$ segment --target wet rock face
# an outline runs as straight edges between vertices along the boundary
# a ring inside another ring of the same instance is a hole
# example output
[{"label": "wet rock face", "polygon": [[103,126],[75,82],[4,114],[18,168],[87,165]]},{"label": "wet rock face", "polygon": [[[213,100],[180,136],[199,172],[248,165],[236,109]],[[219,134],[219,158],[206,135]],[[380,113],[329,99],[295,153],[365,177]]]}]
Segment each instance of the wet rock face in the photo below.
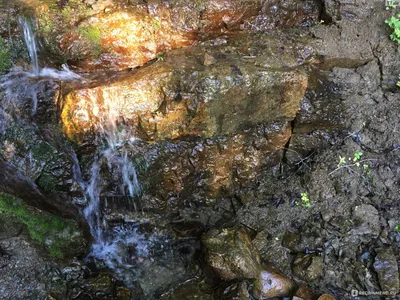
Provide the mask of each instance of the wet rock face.
[{"label": "wet rock face", "polygon": [[[285,47],[280,48],[280,40],[275,36],[240,36],[230,41],[221,40],[219,45],[206,44],[188,49],[173,51],[161,61],[145,67],[136,72],[128,73],[110,83],[78,89],[66,95],[60,103],[62,110],[61,116],[65,131],[71,140],[93,144],[93,137],[102,130],[102,123],[115,122],[118,131],[127,128],[144,141],[157,142],[146,146],[139,151],[132,150],[131,156],[133,160],[137,154],[142,155],[148,163],[147,171],[139,178],[150,194],[143,202],[145,207],[163,210],[170,207],[177,209],[182,204],[194,200],[199,203],[212,203],[220,195],[232,195],[232,191],[249,185],[254,179],[259,169],[276,164],[282,155],[282,151],[291,134],[290,121],[294,119],[308,83],[307,76],[300,70],[282,71],[287,65],[294,68],[302,64],[313,63],[315,49],[306,44],[306,38],[281,37]],[[119,182],[116,177],[109,182]]]},{"label": "wet rock face", "polygon": [[[307,76],[299,71],[287,71],[271,70],[267,68],[283,67],[272,61],[271,57],[245,60],[241,58],[247,53],[235,50],[252,41],[245,39],[241,42],[216,48],[210,47],[195,48],[190,51],[175,51],[163,60],[158,62],[114,83],[93,88],[79,89],[67,95],[62,104],[62,118],[67,135],[75,140],[82,141],[88,134],[98,131],[101,121],[111,117],[116,117],[137,130],[138,136],[147,140],[174,139],[187,136],[208,137],[231,134],[258,124],[271,122],[281,119],[290,121],[294,119],[307,85]],[[288,61],[297,59],[298,55],[287,53],[278,54],[278,49],[266,49]],[[214,63],[206,66],[200,61],[208,51],[213,52]],[[267,69],[260,69],[261,64]],[[233,51],[227,49],[235,47]]]},{"label": "wet rock face", "polygon": [[[291,131],[287,124],[277,124],[270,127],[262,126],[247,132],[230,136],[191,142],[182,141],[174,143],[169,142],[161,143],[156,149],[158,155],[153,157],[149,156],[149,166],[142,180],[146,181],[146,176],[152,179],[148,189],[149,193],[161,201],[159,208],[167,208],[175,210],[181,206],[182,201],[193,201],[199,204],[214,204],[217,198],[225,195],[229,196],[242,187],[250,185],[255,179],[259,170],[264,167],[273,165],[279,162],[282,154],[282,149],[290,136]],[[162,174],[158,170],[163,170]]]},{"label": "wet rock face", "polygon": [[109,69],[119,70],[139,66],[155,58],[160,54],[169,50],[189,46],[208,39],[230,34],[247,29],[258,31],[264,31],[276,28],[289,28],[293,26],[314,24],[318,22],[321,8],[317,0],[310,0],[272,1],[262,2],[255,0],[231,0],[227,1],[213,0],[194,1],[190,2],[178,0],[172,1],[148,1],[141,3],[127,3],[123,1],[111,1],[89,3],[72,2],[48,3],[39,1],[25,2],[28,6],[35,10],[43,43],[46,49],[55,60],[71,63],[84,70]]},{"label": "wet rock face", "polygon": [[202,236],[202,243],[204,247],[205,259],[208,264],[221,279],[228,280],[250,278],[256,278],[260,270],[260,260],[259,253],[252,244],[251,241],[244,230],[226,229],[220,230],[213,230],[207,233]]},{"label": "wet rock face", "polygon": [[76,188],[77,184],[73,178],[73,160],[70,154],[72,153],[71,146],[60,131],[62,129],[57,125],[58,117],[56,103],[59,93],[59,85],[51,80],[43,78],[31,78],[24,73],[17,71],[1,78],[0,101],[0,163],[2,167],[0,171],[0,177],[5,178],[0,184],[0,190],[18,196],[30,204],[52,212],[73,217],[80,218],[77,210],[69,201],[73,197],[82,195]]},{"label": "wet rock face", "polygon": [[344,19],[352,21],[362,21],[366,19],[372,11],[374,7],[381,5],[381,8],[384,9],[384,5],[381,1],[377,0],[362,0],[358,2],[349,1],[343,0],[322,0],[323,8],[323,18],[328,22],[336,22]]},{"label": "wet rock face", "polygon": [[387,249],[380,249],[376,257],[375,256],[374,268],[378,275],[379,283],[382,291],[397,292],[399,291],[399,273],[397,261],[396,257],[393,252],[392,247]]}]

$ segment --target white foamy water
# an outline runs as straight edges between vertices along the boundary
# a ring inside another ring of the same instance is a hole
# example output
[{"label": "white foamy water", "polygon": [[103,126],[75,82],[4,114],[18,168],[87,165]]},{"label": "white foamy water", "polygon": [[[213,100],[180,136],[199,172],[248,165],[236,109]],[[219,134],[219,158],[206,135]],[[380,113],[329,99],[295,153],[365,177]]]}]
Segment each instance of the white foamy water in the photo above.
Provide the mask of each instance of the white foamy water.
[{"label": "white foamy water", "polygon": [[[90,172],[90,178],[86,186],[86,192],[87,204],[83,212],[85,217],[88,222],[94,241],[91,252],[89,256],[102,260],[111,268],[126,267],[125,257],[126,247],[134,247],[139,255],[147,256],[146,251],[149,242],[136,232],[136,230],[118,227],[114,228],[110,228],[102,216],[100,196],[108,192],[104,189],[111,184],[108,180],[113,180],[112,185],[118,188],[118,195],[131,199],[135,205],[134,199],[141,190],[135,165],[129,158],[129,151],[134,148],[138,140],[129,127],[118,121],[124,107],[118,107],[112,100],[115,95],[105,90],[101,93],[104,100],[100,108],[95,103],[91,110],[98,116],[98,121],[95,126],[97,151],[94,157]],[[113,174],[112,179],[103,177],[103,173]],[[101,111],[105,113],[98,113]]]},{"label": "white foamy water", "polygon": [[109,268],[116,270],[120,268],[128,268],[133,267],[136,261],[149,256],[149,249],[152,242],[152,238],[148,239],[142,234],[138,233],[137,228],[125,228],[121,226],[119,227],[115,227],[110,233],[109,240],[93,244],[91,253],[89,257],[91,256],[104,261]]},{"label": "white foamy water", "polygon": [[[83,78],[79,75],[73,72],[64,64],[60,70],[46,67],[40,69],[37,51],[38,49],[35,33],[35,21],[32,20],[25,17],[19,17],[19,23],[23,32],[24,38],[31,62],[32,69],[27,71],[20,67],[16,67],[10,70],[10,72],[0,78],[0,87],[4,92],[4,98],[2,102],[2,109],[9,112],[16,108],[20,108],[26,105],[26,100],[31,99],[31,114],[35,116],[38,105],[38,95],[43,92],[44,85],[43,83],[47,81],[67,81],[82,80]],[[4,112],[2,114],[4,117]]]}]

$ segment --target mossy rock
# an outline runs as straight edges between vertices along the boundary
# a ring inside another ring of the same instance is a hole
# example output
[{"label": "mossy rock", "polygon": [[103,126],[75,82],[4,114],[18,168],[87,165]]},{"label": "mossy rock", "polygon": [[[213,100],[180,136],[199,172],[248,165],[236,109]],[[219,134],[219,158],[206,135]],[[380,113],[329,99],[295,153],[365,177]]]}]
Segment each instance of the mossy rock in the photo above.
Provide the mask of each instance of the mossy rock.
[{"label": "mossy rock", "polygon": [[9,47],[6,45],[5,41],[1,36],[0,38],[0,72],[2,72],[8,70],[11,66],[11,56]]},{"label": "mossy rock", "polygon": [[46,249],[50,256],[58,258],[80,256],[86,255],[87,243],[76,222],[71,220],[64,219],[46,212],[35,209],[24,204],[21,199],[12,196],[4,193],[0,193],[0,215],[9,218],[13,218],[15,222],[25,224],[31,238],[40,246]]}]

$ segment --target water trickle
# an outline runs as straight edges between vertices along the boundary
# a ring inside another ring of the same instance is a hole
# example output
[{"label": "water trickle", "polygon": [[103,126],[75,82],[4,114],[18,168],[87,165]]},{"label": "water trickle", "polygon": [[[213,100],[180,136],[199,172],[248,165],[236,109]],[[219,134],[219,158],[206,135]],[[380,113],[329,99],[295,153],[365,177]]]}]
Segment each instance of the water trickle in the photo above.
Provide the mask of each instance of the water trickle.
[{"label": "water trickle", "polygon": [[[84,80],[81,76],[69,70],[68,65],[63,65],[61,70],[52,69],[47,67],[43,68],[39,68],[39,62],[37,52],[38,49],[35,34],[35,21],[26,17],[21,16],[19,19],[19,23],[22,29],[26,46],[28,50],[32,65],[32,70],[28,71],[24,71],[21,67],[16,67],[7,74],[0,78],[0,87],[4,92],[4,96],[2,102],[2,110],[0,112],[3,121],[7,113],[11,113],[16,108],[20,109],[26,105],[26,100],[31,100],[31,115],[35,115],[38,107],[38,94],[43,93],[46,86],[46,82],[55,81],[65,81]],[[0,120],[0,130],[5,127]]]},{"label": "water trickle", "polygon": [[[86,206],[82,211],[89,225],[94,241],[89,256],[104,261],[110,268],[125,267],[127,263],[123,263],[124,248],[134,245],[138,255],[145,255],[149,241],[137,232],[136,228],[129,228],[118,226],[110,228],[101,214],[100,201],[101,196],[105,191],[105,187],[110,184],[102,174],[104,170],[110,173],[116,173],[115,177],[119,178],[119,182],[112,183],[119,187],[119,195],[129,198],[132,202],[141,189],[139,183],[135,166],[129,158],[129,150],[133,148],[137,140],[128,127],[117,122],[123,107],[116,107],[112,100],[114,95],[105,92],[102,96],[106,103],[101,107],[94,107],[93,111],[105,110],[107,113],[100,117],[98,124],[96,143],[98,149],[91,167],[88,182],[84,181],[78,159],[75,153],[69,153],[73,163],[73,174],[75,181],[79,183],[86,200]],[[23,107],[27,98],[32,100],[31,109],[33,115],[37,112],[38,95],[41,91],[41,83],[47,80],[58,80],[65,81],[84,80],[81,76],[69,70],[68,66],[63,65],[61,70],[49,68],[40,68],[38,57],[38,46],[35,34],[36,24],[34,20],[21,16],[19,20],[32,64],[32,71],[26,72],[19,68],[14,69],[0,81],[0,88],[5,90],[9,104],[15,107]],[[0,122],[0,131],[3,126],[4,122]],[[7,113],[0,111],[0,115]],[[137,204],[133,201],[135,209]]]},{"label": "water trickle", "polygon": [[[121,260],[124,255],[124,249],[134,243],[136,249],[144,249],[148,246],[145,241],[137,231],[119,227],[109,228],[108,224],[101,214],[101,196],[106,192],[105,188],[110,185],[109,178],[104,178],[103,173],[113,174],[112,178],[118,182],[111,182],[115,187],[119,187],[118,196],[122,196],[134,201],[135,196],[137,196],[141,189],[134,163],[129,159],[129,151],[135,147],[135,143],[138,141],[129,127],[118,121],[121,111],[124,107],[117,107],[112,100],[114,95],[104,90],[101,96],[104,100],[102,107],[93,107],[93,111],[98,112],[99,120],[96,130],[97,131],[96,144],[98,149],[93,161],[90,173],[90,178],[86,186],[86,192],[87,204],[84,210],[84,215],[88,222],[94,241],[90,257],[102,260],[111,268],[126,267]],[[107,113],[99,113],[102,111]]]},{"label": "water trickle", "polygon": [[19,20],[20,26],[22,27],[23,31],[24,39],[27,46],[27,47],[31,61],[32,62],[33,72],[35,75],[39,75],[39,62],[37,52],[37,44],[35,34],[33,28],[34,22],[26,17],[20,15]]}]

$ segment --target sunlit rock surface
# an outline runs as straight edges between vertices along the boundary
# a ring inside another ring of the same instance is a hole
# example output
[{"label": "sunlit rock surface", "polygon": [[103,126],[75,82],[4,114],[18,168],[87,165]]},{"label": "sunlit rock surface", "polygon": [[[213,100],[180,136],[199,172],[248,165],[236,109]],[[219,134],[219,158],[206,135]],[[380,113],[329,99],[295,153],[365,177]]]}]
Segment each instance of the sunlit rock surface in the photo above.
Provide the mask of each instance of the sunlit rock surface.
[{"label": "sunlit rock surface", "polygon": [[38,26],[44,47],[54,61],[63,61],[74,65],[82,70],[89,71],[101,69],[109,69],[118,70],[140,66],[167,51],[178,48],[185,47],[220,36],[233,34],[239,31],[265,31],[277,28],[289,28],[293,26],[308,26],[319,21],[320,4],[315,0],[302,1],[298,0],[286,1],[271,1],[263,2],[256,0],[235,0],[223,1],[217,0],[183,1],[179,0],[169,1],[115,1],[81,2],[73,1],[61,2],[57,4],[53,1],[22,1],[29,7],[34,10],[38,20]]},{"label": "sunlit rock surface", "polygon": [[[97,87],[77,89],[65,96],[62,105],[62,119],[66,133],[71,139],[82,141],[87,135],[95,133],[99,130],[99,120],[109,115],[117,117],[120,122],[137,128],[138,136],[146,140],[174,139],[186,136],[209,137],[234,133],[258,124],[270,123],[279,120],[292,121],[296,115],[307,85],[307,74],[297,70],[283,71],[284,65],[296,66],[313,60],[313,49],[300,42],[295,46],[279,52],[276,41],[273,37],[265,37],[260,41],[256,41],[259,36],[252,38],[245,38],[220,46],[205,46],[183,51],[175,51],[159,61],[112,83],[99,83]],[[251,45],[264,47],[265,53],[258,50],[252,50]],[[212,64],[207,56],[208,51],[213,51]]]},{"label": "sunlit rock surface", "polygon": [[[235,39],[214,41],[221,43],[214,45],[210,43],[183,50],[175,50],[160,60],[135,72],[129,72],[119,76],[110,76],[109,82],[95,81],[79,86],[65,87],[62,99],[59,103],[64,130],[70,139],[84,145],[92,144],[95,137],[102,129],[104,119],[114,122],[122,133],[127,128],[144,142],[156,142],[139,151],[131,150],[131,157],[143,156],[148,164],[147,173],[138,175],[150,193],[150,199],[143,201],[144,205],[154,209],[178,208],[183,198],[212,204],[220,195],[230,195],[234,191],[245,187],[253,182],[258,172],[264,167],[275,165],[281,159],[284,148],[292,133],[290,122],[295,118],[308,84],[308,76],[299,66],[317,62],[315,51],[307,42],[307,38],[283,36],[279,39],[275,36],[239,36]],[[84,155],[89,154],[83,149]]]}]

